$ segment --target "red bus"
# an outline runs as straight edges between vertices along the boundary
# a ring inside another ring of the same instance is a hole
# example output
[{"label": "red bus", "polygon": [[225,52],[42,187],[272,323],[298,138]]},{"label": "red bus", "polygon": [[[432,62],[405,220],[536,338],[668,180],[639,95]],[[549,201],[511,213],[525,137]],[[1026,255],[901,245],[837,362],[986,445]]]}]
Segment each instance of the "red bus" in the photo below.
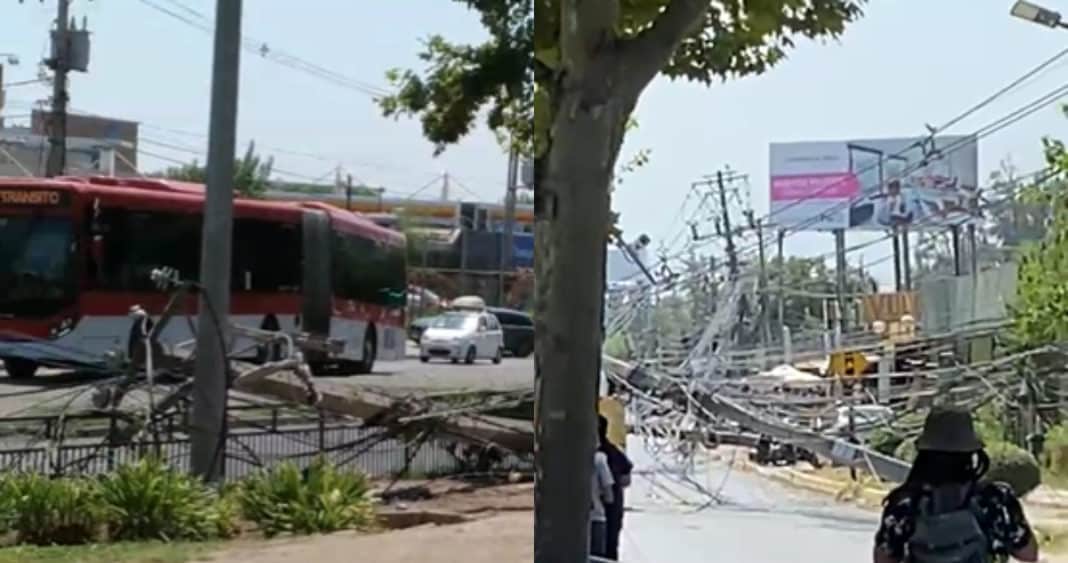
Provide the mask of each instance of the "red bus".
[{"label": "red bus", "polygon": [[[41,366],[89,368],[105,366],[114,353],[128,357],[141,332],[129,313],[138,304],[151,314],[160,313],[170,296],[155,289],[150,272],[163,266],[176,269],[182,279],[199,279],[203,186],[162,180],[97,177],[52,179],[0,178],[0,357],[10,378],[31,378]],[[395,360],[405,357],[406,243],[404,235],[379,226],[362,217],[323,203],[292,203],[237,199],[234,205],[231,322],[272,330],[299,330],[309,334],[343,340],[345,349],[336,356],[317,358],[312,367],[318,374],[337,368],[352,373],[371,373],[376,360]],[[160,336],[165,348],[194,339],[192,322],[171,322]],[[250,349],[249,360],[268,352],[236,337],[231,350]],[[189,314],[195,314],[195,299],[190,299]]]}]

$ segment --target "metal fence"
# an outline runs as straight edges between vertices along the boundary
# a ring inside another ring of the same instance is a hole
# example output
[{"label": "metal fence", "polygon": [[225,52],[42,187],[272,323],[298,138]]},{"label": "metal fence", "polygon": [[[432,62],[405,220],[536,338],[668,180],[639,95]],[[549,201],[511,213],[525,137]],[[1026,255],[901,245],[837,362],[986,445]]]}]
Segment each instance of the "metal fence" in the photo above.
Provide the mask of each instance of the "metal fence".
[{"label": "metal fence", "polygon": [[[471,470],[470,462],[454,442],[433,438],[409,441],[392,437],[382,428],[362,426],[358,421],[330,419],[322,414],[313,422],[291,421],[275,412],[258,422],[246,420],[229,430],[226,442],[226,476],[228,480],[239,479],[257,471],[287,461],[303,469],[320,456],[343,468],[360,471],[373,478],[445,476]],[[158,456],[182,472],[189,469],[190,441],[180,422],[164,426],[165,432],[134,443],[112,441],[118,423],[114,415],[101,414],[66,417],[23,417],[16,419],[0,419],[0,430],[13,425],[22,430],[17,433],[8,431],[7,448],[0,444],[0,471],[34,472],[54,476],[103,474],[147,455]],[[513,456],[501,455],[493,464],[493,470],[525,469],[529,463]],[[10,436],[21,436],[35,426],[39,429],[26,444],[14,445]],[[75,422],[91,429],[68,433],[66,438],[58,439]]]}]

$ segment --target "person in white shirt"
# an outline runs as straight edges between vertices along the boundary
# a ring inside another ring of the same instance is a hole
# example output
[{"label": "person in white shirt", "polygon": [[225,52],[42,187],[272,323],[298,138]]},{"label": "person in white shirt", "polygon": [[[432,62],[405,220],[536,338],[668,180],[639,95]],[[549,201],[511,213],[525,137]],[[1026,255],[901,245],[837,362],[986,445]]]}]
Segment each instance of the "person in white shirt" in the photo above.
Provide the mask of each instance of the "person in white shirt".
[{"label": "person in white shirt", "polygon": [[590,554],[596,556],[605,556],[607,548],[607,517],[604,503],[614,503],[613,492],[614,480],[611,473],[606,455],[600,451],[596,451],[593,460],[593,470],[591,480],[590,539]]}]

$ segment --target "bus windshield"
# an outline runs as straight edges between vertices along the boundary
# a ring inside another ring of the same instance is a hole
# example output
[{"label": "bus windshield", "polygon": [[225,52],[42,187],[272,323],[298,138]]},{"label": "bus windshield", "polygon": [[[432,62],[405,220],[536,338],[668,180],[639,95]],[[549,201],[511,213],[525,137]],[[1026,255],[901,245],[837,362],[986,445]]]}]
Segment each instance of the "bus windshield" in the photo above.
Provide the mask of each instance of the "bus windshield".
[{"label": "bus windshield", "polygon": [[43,316],[53,314],[74,298],[74,288],[71,265],[73,236],[71,219],[67,217],[23,215],[0,215],[0,315],[11,316]]}]

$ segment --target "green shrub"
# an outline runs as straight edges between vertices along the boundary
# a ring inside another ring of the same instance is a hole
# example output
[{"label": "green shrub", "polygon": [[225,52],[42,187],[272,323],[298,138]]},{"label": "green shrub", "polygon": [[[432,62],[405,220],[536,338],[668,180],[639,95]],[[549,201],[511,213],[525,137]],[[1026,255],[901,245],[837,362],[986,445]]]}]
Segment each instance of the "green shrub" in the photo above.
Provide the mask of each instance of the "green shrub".
[{"label": "green shrub", "polygon": [[900,445],[905,441],[904,437],[892,429],[884,426],[874,429],[867,438],[868,446],[874,450],[885,455],[893,456]]},{"label": "green shrub", "polygon": [[283,533],[312,534],[367,527],[373,523],[374,513],[368,480],[362,474],[343,472],[327,462],[318,459],[304,472],[293,463],[284,463],[250,477],[243,482],[239,496],[243,515],[259,526],[264,534],[270,537]]},{"label": "green shrub", "polygon": [[15,515],[9,528],[16,533],[18,542],[39,545],[73,545],[93,542],[98,538],[107,520],[109,510],[101,500],[98,488],[93,480],[73,478],[52,479],[35,474],[11,476],[6,493],[13,495]]},{"label": "green shrub", "polygon": [[994,403],[988,403],[977,410],[974,415],[974,423],[976,431],[980,437],[984,444],[995,444],[1004,442],[1006,439],[1006,430],[1004,424],[1004,415],[1003,408]]},{"label": "green shrub", "polygon": [[218,538],[225,539],[230,539],[240,535],[239,519],[240,515],[240,501],[236,492],[230,492],[225,488],[220,491],[218,501],[216,507],[217,513],[215,534]]},{"label": "green shrub", "polygon": [[915,439],[908,439],[901,442],[895,450],[893,456],[899,459],[911,463],[915,461],[917,454],[917,450],[915,444],[916,443]]},{"label": "green shrub", "polygon": [[1043,466],[1055,475],[1062,477],[1068,476],[1068,427],[1064,424],[1060,424],[1051,428],[1047,434],[1044,446],[1043,459]]},{"label": "green shrub", "polygon": [[220,528],[231,525],[219,520],[232,516],[220,513],[218,496],[194,477],[176,471],[156,458],[144,458],[137,462],[122,466],[114,472],[101,478],[99,486],[101,499],[109,509],[109,538],[114,541],[151,540],[205,540],[217,536]]},{"label": "green shrub", "polygon": [[995,482],[1003,482],[1011,486],[1017,496],[1022,497],[1031,492],[1041,484],[1041,472],[1037,460],[1028,452],[1012,444],[1001,442],[987,446],[986,450],[991,460],[991,466],[984,480]]},{"label": "green shrub", "polygon": [[17,498],[15,485],[16,481],[13,475],[9,474],[0,475],[0,535],[6,534],[12,531],[12,527],[18,514],[17,507]]}]

